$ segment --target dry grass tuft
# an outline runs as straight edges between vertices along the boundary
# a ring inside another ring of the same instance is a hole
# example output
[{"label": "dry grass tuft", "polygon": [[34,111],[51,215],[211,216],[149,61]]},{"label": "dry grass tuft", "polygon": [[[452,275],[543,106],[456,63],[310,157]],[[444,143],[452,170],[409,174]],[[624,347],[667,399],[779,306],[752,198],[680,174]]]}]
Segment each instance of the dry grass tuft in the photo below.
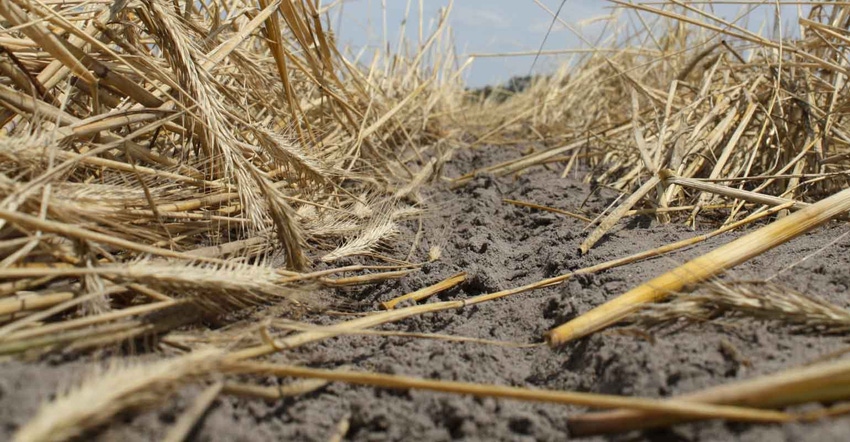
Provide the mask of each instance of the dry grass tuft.
[{"label": "dry grass tuft", "polygon": [[[848,104],[846,79],[847,5],[813,1],[806,16],[799,17],[799,38],[764,37],[737,25],[748,17],[744,12],[736,22],[727,21],[700,6],[671,1],[649,5],[614,1],[616,8],[607,26],[612,31],[553,75],[533,77],[524,91],[482,100],[473,119],[481,123],[477,144],[512,144],[533,139],[543,147],[523,157],[478,169],[499,175],[510,175],[540,164],[561,164],[564,176],[583,164],[591,171],[584,177],[587,182],[605,185],[629,195],[637,194],[634,201],[622,199],[621,212],[629,205],[644,209],[691,206],[686,222],[697,226],[700,209],[723,198],[679,185],[640,187],[663,169],[670,169],[679,177],[803,201],[817,201],[848,186],[850,136],[845,123]],[[744,201],[733,196],[728,200],[736,204],[726,215],[731,220],[745,214]],[[467,182],[478,170],[456,179],[458,185]],[[659,215],[659,221],[670,222],[672,218]]]},{"label": "dry grass tuft", "polygon": [[648,328],[669,326],[684,320],[694,322],[743,318],[775,322],[792,327],[796,332],[816,334],[842,334],[850,330],[850,312],[846,309],[817,298],[778,284],[766,281],[711,281],[696,288],[694,292],[679,295],[667,303],[651,305],[630,319],[640,326]]},{"label": "dry grass tuft", "polygon": [[[328,16],[311,1],[208,1],[199,3],[162,1],[45,3],[26,0],[2,3],[0,17],[4,41],[0,87],[0,222],[0,269],[8,280],[0,297],[26,293],[29,303],[7,307],[3,326],[19,331],[32,314],[46,321],[44,334],[28,329],[29,336],[49,336],[54,325],[87,316],[95,326],[118,320],[132,329],[140,318],[134,312],[146,303],[190,300],[226,314],[248,306],[285,299],[321,309],[326,298],[307,293],[333,280],[309,272],[315,262],[370,252],[394,238],[395,223],[421,210],[417,190],[428,183],[461,138],[444,130],[453,109],[462,104],[462,84],[458,77],[426,65],[423,60],[442,61],[445,23],[436,28],[429,44],[404,63],[378,57],[372,66],[361,66],[343,56],[327,27]],[[382,273],[349,277],[348,283],[380,282]],[[102,344],[122,342],[128,334],[101,335]],[[32,348],[12,342],[18,334],[8,331],[2,347]],[[166,321],[154,325],[159,333],[181,324]],[[68,300],[88,295],[86,303]]]},{"label": "dry grass tuft", "polygon": [[36,416],[16,433],[14,441],[60,441],[69,440],[108,422],[119,413],[155,404],[163,400],[184,384],[213,371],[220,362],[222,354],[217,351],[197,351],[184,356],[155,363],[126,367],[112,368],[102,374],[94,376],[78,387],[64,394],[42,407]]}]

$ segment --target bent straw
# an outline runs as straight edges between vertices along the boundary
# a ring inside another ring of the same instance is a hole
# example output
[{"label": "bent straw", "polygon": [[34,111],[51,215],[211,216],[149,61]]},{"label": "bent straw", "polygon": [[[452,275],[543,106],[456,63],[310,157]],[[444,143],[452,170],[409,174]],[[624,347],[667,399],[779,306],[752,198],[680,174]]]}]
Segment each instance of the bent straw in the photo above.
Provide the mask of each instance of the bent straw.
[{"label": "bent straw", "polygon": [[661,182],[661,178],[656,175],[647,180],[643,185],[614,210],[603,219],[600,223],[582,243],[580,247],[581,254],[584,255],[618,222],[637,202],[645,196]]},{"label": "bent straw", "polygon": [[392,310],[401,302],[408,300],[420,301],[437,293],[444,291],[457,285],[465,281],[467,275],[466,272],[461,272],[446,279],[438,283],[395,298],[381,303],[382,308],[386,310]]},{"label": "bent straw", "polygon": [[250,373],[318,379],[394,389],[416,389],[469,395],[477,397],[492,397],[570,405],[610,408],[621,407],[658,412],[685,417],[716,418],[747,422],[787,422],[793,419],[792,415],[782,412],[721,405],[703,404],[692,402],[625,397],[613,395],[565,391],[543,390],[498,385],[426,379],[421,378],[377,373],[316,369],[297,366],[256,362],[231,362],[223,365],[223,371],[243,374]]},{"label": "bent straw", "polygon": [[188,440],[193,430],[209,409],[222,391],[223,387],[223,382],[217,382],[209,387],[200,394],[169,431],[163,439],[163,442],[181,442]]},{"label": "bent straw", "polygon": [[646,304],[664,299],[673,292],[680,291],[688,285],[705,280],[790,240],[818,226],[850,209],[850,187],[816,203],[714,250],[645,283],[610,301],[548,332],[546,338],[551,346],[557,346],[590,334],[620,321]]},{"label": "bent straw", "polygon": [[749,202],[774,206],[788,203],[792,203],[791,210],[800,210],[811,205],[807,203],[770,195],[766,195],[755,192],[739,189],[704,181],[677,176],[674,172],[668,169],[660,170],[659,174],[665,185],[673,184],[715,194],[743,200]]},{"label": "bent straw", "polygon": [[[850,359],[834,362],[829,362],[786,370],[753,379],[734,382],[678,396],[677,400],[707,403],[771,408],[788,406],[818,401],[823,403],[850,398]],[[576,436],[617,433],[671,425],[686,421],[684,419],[650,413],[627,410],[588,413],[570,418],[568,424],[570,434]]]},{"label": "bent straw", "polygon": [[523,207],[527,207],[559,214],[586,222],[586,223],[590,223],[593,221],[591,219],[579,214],[560,209],[555,208],[541,205],[529,202],[510,199],[502,199],[503,202]]},{"label": "bent straw", "polygon": [[274,386],[268,386],[234,382],[225,382],[223,387],[222,394],[252,398],[257,398],[269,401],[276,401],[313,392],[327,385],[329,381],[318,379],[311,379]]}]

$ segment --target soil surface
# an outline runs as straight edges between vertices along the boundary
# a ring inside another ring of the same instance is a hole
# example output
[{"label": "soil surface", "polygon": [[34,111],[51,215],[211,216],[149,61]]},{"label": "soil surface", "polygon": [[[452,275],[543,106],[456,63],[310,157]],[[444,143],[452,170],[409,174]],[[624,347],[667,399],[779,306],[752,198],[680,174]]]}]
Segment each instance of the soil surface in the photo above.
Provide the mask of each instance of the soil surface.
[{"label": "soil surface", "polygon": [[[558,349],[368,335],[339,337],[274,356],[273,361],[302,363],[324,368],[347,366],[356,369],[442,379],[553,389],[655,397],[665,397],[804,364],[847,347],[846,338],[798,334],[781,324],[748,321],[697,324],[658,332],[651,336],[610,330]],[[537,167],[516,178],[479,177],[458,190],[439,185],[422,193],[430,208],[412,261],[425,261],[432,245],[442,247],[442,257],[409,277],[339,294],[350,310],[376,310],[379,303],[442,280],[463,270],[470,275],[465,284],[434,297],[429,302],[467,297],[514,287],[711,231],[706,218],[701,218],[706,230],[694,232],[683,226],[682,219],[664,226],[649,217],[628,218],[584,257],[577,250],[585,235],[585,222],[555,214],[505,204],[503,198],[522,200],[595,216],[617,197],[609,190],[594,192],[574,178],[559,179],[560,169]],[[198,441],[264,441],[293,440],[326,441],[336,434],[340,420],[348,419],[349,428],[343,439],[359,441],[412,440],[567,440],[569,415],[582,412],[581,408],[415,391],[395,391],[333,383],[310,394],[276,402],[222,396],[216,401],[191,438]],[[724,234],[685,251],[568,281],[564,284],[458,310],[416,317],[383,327],[391,331],[434,333],[526,344],[539,343],[546,331],[691,258],[704,253],[744,233]],[[850,229],[846,224],[831,223],[729,271],[723,278],[763,279],[780,273],[773,281],[848,308],[850,302],[850,236],[830,244]],[[91,361],[51,358],[36,362],[4,362],[0,367],[0,440],[5,440],[52,395],[92,372]],[[749,425],[708,422],[681,425],[665,430],[584,440],[801,441],[845,441],[850,433],[850,417],[808,424]],[[89,437],[95,440],[159,440],[201,390],[197,388],[181,392],[163,408],[123,418]],[[445,172],[450,177],[521,154],[519,150],[492,147],[458,153]],[[419,226],[411,221],[388,255],[405,257]],[[317,324],[330,324],[347,318],[317,313],[304,319]],[[274,386],[279,380],[268,378],[264,381]]]}]

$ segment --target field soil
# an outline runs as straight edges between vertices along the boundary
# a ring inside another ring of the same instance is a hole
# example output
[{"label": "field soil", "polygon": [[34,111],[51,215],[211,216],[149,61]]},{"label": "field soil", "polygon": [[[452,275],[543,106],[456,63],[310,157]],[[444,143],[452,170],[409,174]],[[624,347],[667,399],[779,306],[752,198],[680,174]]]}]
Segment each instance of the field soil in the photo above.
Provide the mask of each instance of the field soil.
[{"label": "field soil", "polygon": [[[736,232],[720,236],[681,252],[570,280],[563,284],[454,311],[420,316],[385,326],[381,330],[440,334],[507,342],[503,345],[394,336],[361,335],[335,338],[276,355],[271,360],[327,368],[340,367],[440,379],[635,396],[665,397],[801,365],[847,348],[846,337],[801,334],[780,323],[744,320],[711,322],[664,329],[648,334],[627,328],[611,329],[555,350],[540,344],[546,331],[689,259],[698,256],[744,233]],[[335,310],[358,312],[378,309],[379,303],[442,280],[461,271],[470,274],[466,282],[427,301],[458,299],[513,287],[649,249],[712,230],[711,214],[700,215],[701,227],[695,232],[684,226],[682,215],[666,226],[649,217],[628,217],[584,257],[577,250],[586,233],[584,221],[504,203],[503,198],[522,200],[595,216],[618,196],[611,190],[592,190],[575,177],[560,178],[561,168],[536,167],[517,177],[478,176],[466,186],[454,189],[442,183],[422,191],[429,210],[423,218],[422,234],[411,261],[425,262],[432,246],[442,247],[441,257],[410,277],[337,293]],[[340,421],[349,423],[343,440],[368,441],[401,440],[567,440],[569,416],[584,411],[580,408],[417,391],[396,391],[333,383],[310,394],[274,402],[221,396],[199,423],[192,441],[262,441],[295,440],[326,441],[339,434]],[[850,302],[850,238],[835,240],[848,231],[846,224],[831,223],[729,271],[723,279],[763,279],[779,274],[772,281],[846,307]],[[90,358],[52,357],[31,362],[5,361],[0,367],[0,439],[5,440],[53,394],[90,376],[98,363]],[[795,441],[845,441],[850,433],[850,417],[806,424],[750,425],[708,422],[681,425],[665,430],[584,440]],[[127,441],[160,439],[202,389],[190,388],[155,410],[124,417],[86,439]],[[521,149],[489,147],[457,153],[444,172],[449,177],[523,154]],[[418,230],[418,222],[408,222],[387,255],[405,258]],[[321,325],[349,319],[338,314],[314,313],[300,319]],[[261,381],[273,386],[281,380],[265,377]],[[156,359],[157,355],[141,355],[142,360]]]}]

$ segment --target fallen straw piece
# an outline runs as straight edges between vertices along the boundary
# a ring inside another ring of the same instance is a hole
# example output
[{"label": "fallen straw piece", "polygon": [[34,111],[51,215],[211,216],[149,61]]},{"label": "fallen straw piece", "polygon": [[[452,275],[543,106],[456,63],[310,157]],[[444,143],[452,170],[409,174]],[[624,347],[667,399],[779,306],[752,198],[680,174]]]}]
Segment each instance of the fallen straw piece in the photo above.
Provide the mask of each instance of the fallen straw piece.
[{"label": "fallen straw piece", "polygon": [[527,207],[559,214],[563,215],[583,221],[587,223],[591,223],[593,221],[591,219],[579,214],[560,209],[555,208],[541,205],[529,202],[510,199],[503,199],[503,202],[523,207]]},{"label": "fallen straw piece", "polygon": [[[755,407],[781,407],[819,401],[837,401],[850,397],[850,360],[841,360],[822,363],[791,369],[768,375],[709,388],[677,397],[676,400]],[[570,434],[576,436],[618,433],[636,430],[666,426],[684,422],[685,419],[645,412],[628,410],[614,410],[616,411],[596,412],[571,417],[568,422]]]},{"label": "fallen straw piece", "polygon": [[223,383],[217,382],[205,390],[197,397],[192,405],[184,412],[162,440],[165,442],[182,442],[188,439],[192,431],[207,412],[221,392],[223,387]]},{"label": "fallen straw piece", "polygon": [[229,395],[253,398],[258,398],[270,401],[275,401],[283,399],[313,392],[327,385],[329,381],[318,379],[308,379],[283,385],[271,386],[257,385],[235,382],[225,382],[221,393]]},{"label": "fallen straw piece", "polygon": [[418,290],[381,303],[382,308],[386,310],[390,310],[403,301],[410,300],[419,301],[427,298],[435,294],[449,289],[465,281],[467,275],[466,272],[461,272],[446,279],[436,284],[422,288]]},{"label": "fallen straw piece", "polygon": [[631,290],[624,294],[548,332],[546,338],[551,346],[557,346],[587,335],[620,321],[646,304],[664,299],[672,293],[683,289],[688,285],[705,280],[725,270],[748,260],[822,224],[830,219],[850,210],[850,187],[816,203],[688,262]]},{"label": "fallen straw piece", "polygon": [[216,372],[223,354],[217,350],[201,350],[149,364],[129,366],[115,366],[111,369],[87,380],[78,387],[58,396],[44,406],[24,425],[18,429],[12,440],[16,442],[49,441],[60,441],[78,439],[88,431],[110,422],[116,415],[131,410],[135,410],[160,403],[169,397],[179,388],[203,376]]},{"label": "fallen straw piece", "polygon": [[762,194],[704,181],[677,176],[670,170],[665,169],[658,172],[665,185],[673,184],[702,191],[725,196],[727,197],[739,199],[753,203],[763,204],[771,206],[775,206],[788,203],[792,203],[791,210],[800,210],[811,205],[810,204],[775,196]]},{"label": "fallen straw piece", "polygon": [[86,240],[109,245],[141,253],[172,258],[179,258],[196,261],[221,263],[225,261],[215,259],[189,255],[185,253],[162,248],[154,247],[105,234],[73,225],[55,221],[41,219],[31,215],[12,210],[0,209],[0,220],[13,223],[24,227],[82,240]]},{"label": "fallen straw piece", "polygon": [[587,237],[580,246],[580,250],[582,255],[586,254],[618,221],[642,198],[660,183],[661,179],[657,176],[653,176],[647,181],[621,204],[603,219],[596,228]]},{"label": "fallen straw piece", "polygon": [[318,379],[387,388],[400,389],[416,389],[470,395],[478,397],[492,397],[604,408],[621,407],[639,410],[647,410],[680,417],[697,417],[709,419],[717,418],[745,422],[787,422],[792,420],[793,416],[787,413],[770,410],[759,410],[739,407],[670,400],[665,401],[659,400],[580,392],[544,390],[498,385],[427,379],[414,377],[342,370],[317,369],[298,366],[255,362],[230,362],[222,370],[226,372],[248,374],[248,373]]}]

